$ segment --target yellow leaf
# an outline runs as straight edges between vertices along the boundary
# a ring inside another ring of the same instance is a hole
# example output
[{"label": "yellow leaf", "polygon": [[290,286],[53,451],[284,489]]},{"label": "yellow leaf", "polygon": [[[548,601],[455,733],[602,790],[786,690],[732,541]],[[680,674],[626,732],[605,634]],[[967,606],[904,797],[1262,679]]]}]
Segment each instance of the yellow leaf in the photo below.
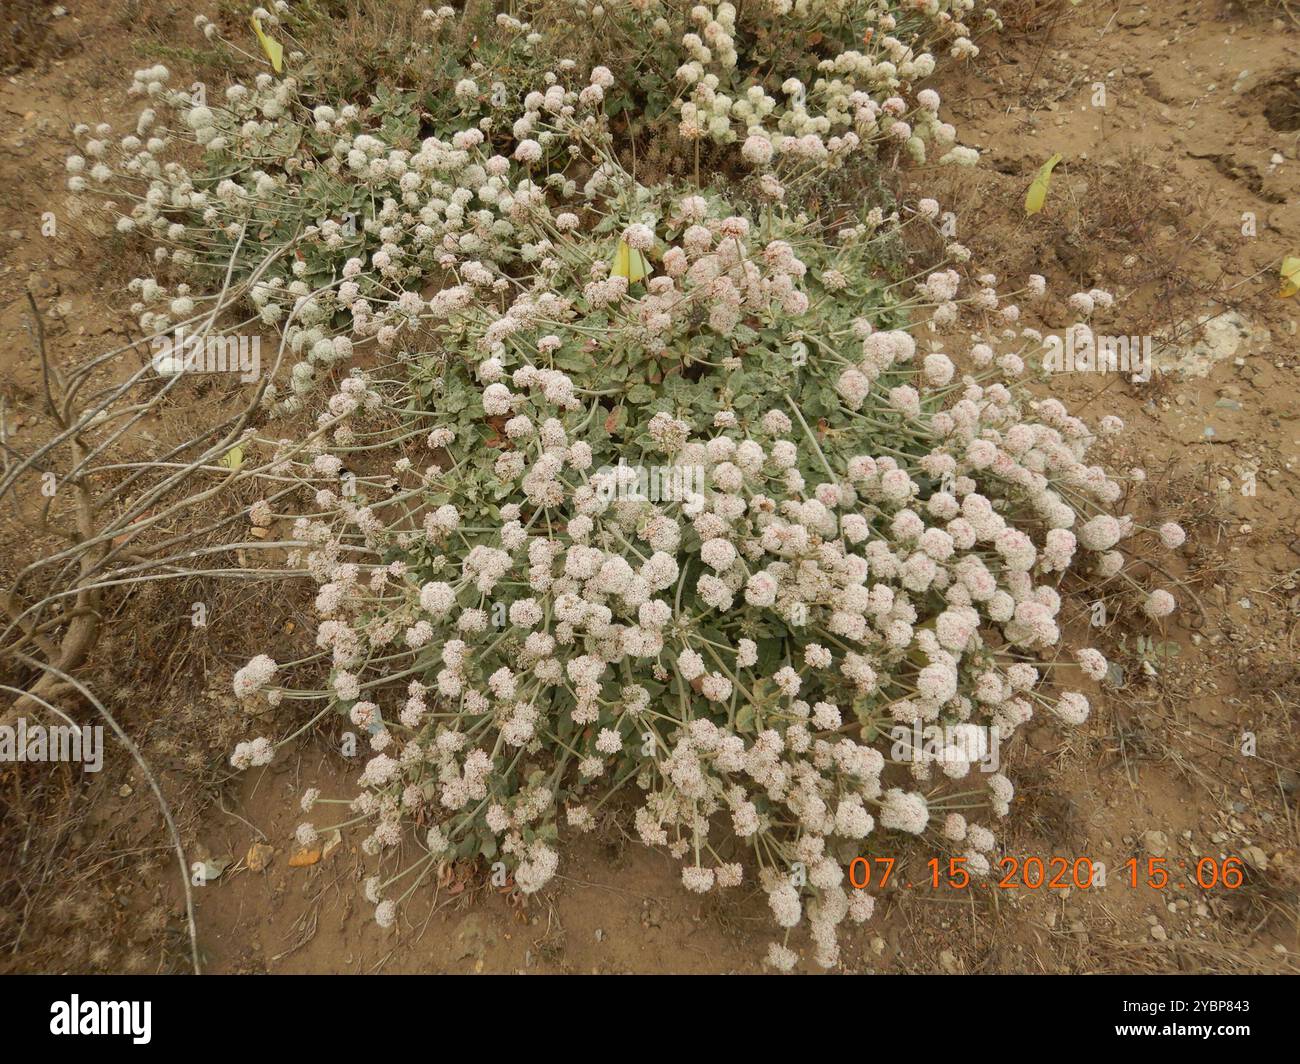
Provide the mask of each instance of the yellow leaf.
[{"label": "yellow leaf", "polygon": [[242,466],[243,454],[242,446],[236,445],[218,460],[218,464],[224,465],[232,470],[237,470]]},{"label": "yellow leaf", "polygon": [[1025,198],[1025,213],[1031,215],[1042,211],[1050,183],[1051,174],[1056,165],[1062,160],[1062,156],[1058,153],[1053,155],[1039,170],[1031,183]]},{"label": "yellow leaf", "polygon": [[267,35],[262,29],[260,21],[256,15],[250,16],[250,22],[257,38],[273,69],[277,74],[282,72],[283,66],[283,48],[281,44]]},{"label": "yellow leaf", "polygon": [[611,273],[612,276],[619,276],[627,278],[630,284],[639,281],[648,276],[652,271],[649,263],[645,256],[640,250],[633,249],[620,237]]},{"label": "yellow leaf", "polygon": [[1288,298],[1300,291],[1300,257],[1288,256],[1283,259],[1280,269],[1280,274],[1282,281],[1282,286],[1278,294],[1278,298]]}]

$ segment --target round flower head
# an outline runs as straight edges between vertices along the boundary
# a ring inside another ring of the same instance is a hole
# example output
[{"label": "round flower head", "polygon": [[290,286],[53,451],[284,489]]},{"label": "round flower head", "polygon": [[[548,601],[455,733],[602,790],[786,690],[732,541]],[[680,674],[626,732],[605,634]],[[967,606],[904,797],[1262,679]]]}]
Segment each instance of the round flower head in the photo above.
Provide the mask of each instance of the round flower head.
[{"label": "round flower head", "polygon": [[1082,724],[1088,717],[1090,709],[1087,699],[1081,694],[1077,692],[1064,692],[1052,707],[1054,714],[1068,724],[1077,725]]},{"label": "round flower head", "polygon": [[1082,526],[1078,534],[1078,542],[1087,549],[1095,551],[1107,551],[1119,541],[1121,533],[1120,523],[1113,517],[1103,514],[1093,518]]},{"label": "round flower head", "polygon": [[1174,598],[1169,592],[1162,589],[1158,589],[1150,593],[1143,604],[1143,611],[1150,617],[1154,619],[1161,619],[1171,614],[1177,605]]},{"label": "round flower head", "polygon": [[1076,657],[1083,672],[1094,680],[1102,680],[1107,676],[1108,666],[1105,658],[1099,651],[1089,648],[1084,648],[1076,651]]},{"label": "round flower head", "polygon": [[242,699],[246,698],[269,683],[276,673],[278,666],[269,656],[262,654],[255,657],[235,674],[233,684],[235,696]]},{"label": "round flower head", "polygon": [[879,819],[882,827],[919,835],[924,831],[929,820],[928,806],[923,796],[915,792],[905,792],[897,788],[893,788],[885,793]]},{"label": "round flower head", "polygon": [[1180,525],[1172,521],[1161,525],[1158,531],[1161,541],[1166,548],[1172,550],[1180,546],[1185,542],[1186,534]]}]

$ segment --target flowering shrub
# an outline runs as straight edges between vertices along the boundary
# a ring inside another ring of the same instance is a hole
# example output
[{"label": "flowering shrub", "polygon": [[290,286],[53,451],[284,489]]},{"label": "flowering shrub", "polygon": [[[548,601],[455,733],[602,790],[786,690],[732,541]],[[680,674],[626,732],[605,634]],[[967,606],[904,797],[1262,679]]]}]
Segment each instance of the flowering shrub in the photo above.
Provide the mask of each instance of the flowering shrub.
[{"label": "flowering shrub", "polygon": [[[844,866],[870,836],[924,836],[986,875],[1014,790],[1004,773],[972,773],[980,742],[1009,738],[1039,711],[1076,725],[1090,712],[1086,695],[1051,681],[1042,659],[1059,655],[1063,575],[1129,581],[1120,544],[1143,531],[1114,512],[1124,485],[1087,459],[1098,434],[1055,400],[1035,400],[1025,387],[1026,357],[1040,339],[1009,299],[1042,297],[1042,278],[1005,297],[990,276],[965,277],[960,244],[918,279],[883,267],[910,225],[942,231],[935,200],[822,216],[810,206],[820,175],[874,144],[923,158],[927,140],[966,162],[929,89],[908,106],[897,93],[934,67],[909,41],[949,37],[956,56],[974,51],[964,27],[937,1],[894,15],[882,3],[806,2],[690,8],[686,33],[655,3],[540,11],[534,28],[504,24],[541,57],[573,21],[610,19],[650,57],[625,84],[605,66],[544,68],[509,123],[479,114],[479,85],[455,89],[448,107],[468,121],[415,142],[373,106],[309,104],[296,76],[232,86],[218,108],[165,89],[166,70],[140,71],[140,89],[173,113],[203,149],[201,168],[159,160],[179,131],[153,116],[111,149],[105,132],[82,130],[84,155],[69,161],[74,189],[137,180],[148,189],[119,226],[160,239],[159,266],[188,281],[136,281],[142,326],[155,333],[187,319],[230,277],[293,364],[265,393],[277,412],[316,415],[305,443],[266,440],[268,477],[302,486],[314,511],[293,518],[296,563],[316,582],[323,691],[280,688],[278,664],[260,654],[234,676],[238,697],[280,704],[315,698],[362,730],[372,750],[342,826],[364,823],[378,870],[366,887],[382,924],[442,860],[478,857],[504,861],[524,894],[542,889],[558,869],[562,832],[590,830],[612,795],[634,795],[637,834],[681,859],[683,886],[700,894],[757,881],[786,937],[768,955],[779,969],[794,964],[787,933],[806,917],[820,964],[836,964],[838,925],[871,917],[872,896],[846,889]],[[644,185],[625,163],[613,117],[643,98],[686,139],[739,145],[733,187],[672,177]],[[889,730],[920,723],[983,739],[899,755]],[[264,736],[239,745],[235,768],[267,764],[275,748]],[[1099,651],[1080,648],[1076,664],[1093,681],[1108,670]],[[1106,308],[1110,296],[1095,291],[1071,302],[1082,315]],[[1142,607],[1155,619],[1174,607],[1159,590]],[[262,500],[249,516],[261,528],[280,517]],[[422,855],[402,865],[414,822]],[[1169,524],[1155,534],[1169,548],[1183,539]]]}]

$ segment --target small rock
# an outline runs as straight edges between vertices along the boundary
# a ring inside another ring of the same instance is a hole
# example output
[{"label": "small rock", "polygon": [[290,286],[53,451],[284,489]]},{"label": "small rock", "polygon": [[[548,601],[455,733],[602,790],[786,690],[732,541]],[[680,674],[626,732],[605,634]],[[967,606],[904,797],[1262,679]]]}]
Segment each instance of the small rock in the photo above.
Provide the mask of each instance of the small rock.
[{"label": "small rock", "polygon": [[251,872],[262,872],[269,866],[275,855],[275,848],[265,843],[259,842],[253,844],[249,849],[246,856],[246,865]]},{"label": "small rock", "polygon": [[1162,857],[1167,854],[1169,847],[1169,839],[1165,832],[1153,829],[1143,833],[1142,838],[1143,847],[1151,856]]}]

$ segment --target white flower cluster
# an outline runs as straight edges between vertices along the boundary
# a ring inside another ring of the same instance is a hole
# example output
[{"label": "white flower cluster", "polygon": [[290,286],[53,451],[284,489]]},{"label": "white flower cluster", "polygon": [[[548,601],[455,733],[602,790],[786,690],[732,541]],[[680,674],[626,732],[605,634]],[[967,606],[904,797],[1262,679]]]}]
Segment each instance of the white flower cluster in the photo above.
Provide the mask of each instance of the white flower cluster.
[{"label": "white flower cluster", "polygon": [[[850,154],[868,146],[903,148],[916,163],[925,162],[927,140],[939,147],[942,162],[975,163],[978,153],[956,147],[956,130],[938,120],[939,96],[933,89],[921,90],[910,106],[900,93],[934,73],[934,55],[920,49],[923,38],[955,37],[960,45],[969,31],[939,4],[924,6],[919,13],[934,22],[921,30],[912,24],[905,40],[893,34],[898,20],[875,5],[840,1],[779,5],[759,18],[774,39],[768,42],[773,51],[782,51],[782,37],[793,46],[785,55],[797,60],[809,35],[820,40],[822,27],[846,23],[866,27],[863,39],[867,51],[844,47],[833,57],[814,62],[803,77],[790,74],[777,85],[764,84],[763,72],[737,68],[736,7],[725,0],[715,5],[698,4],[689,10],[690,27],[680,39],[686,58],[676,69],[675,80],[687,95],[678,100],[680,136],[689,142],[707,138],[722,145],[742,139],[741,157],[760,171],[781,162],[783,172],[837,169]],[[765,20],[778,15],[774,26]]]}]

